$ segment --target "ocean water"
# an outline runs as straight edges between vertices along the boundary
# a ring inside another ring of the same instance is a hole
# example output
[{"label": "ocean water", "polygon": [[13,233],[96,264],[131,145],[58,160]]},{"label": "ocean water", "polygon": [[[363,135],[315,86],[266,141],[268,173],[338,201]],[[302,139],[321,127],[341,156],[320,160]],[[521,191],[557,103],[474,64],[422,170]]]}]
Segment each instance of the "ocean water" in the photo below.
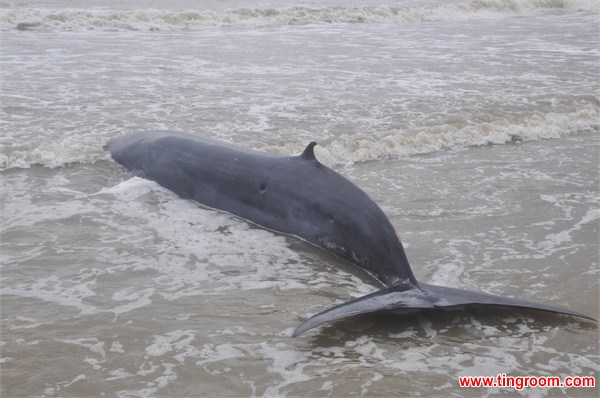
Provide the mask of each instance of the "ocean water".
[{"label": "ocean water", "polygon": [[181,199],[154,183],[131,176],[110,159],[101,146],[114,137],[146,129],[182,130],[277,154],[299,154],[310,141],[317,140],[316,157],[360,186],[383,208],[400,235],[417,278],[424,282],[531,299],[599,316],[600,122],[600,6],[593,0],[360,1],[212,0],[94,1],[31,1],[0,1],[1,104],[0,157],[0,270],[1,352],[0,395],[5,396],[464,396],[598,396],[599,389],[460,389],[458,376],[595,376],[600,373],[598,324],[566,317],[521,311],[485,310],[365,316],[341,321],[292,339],[291,331],[310,315],[380,288],[373,280],[322,251],[296,239],[266,231],[235,218]]}]

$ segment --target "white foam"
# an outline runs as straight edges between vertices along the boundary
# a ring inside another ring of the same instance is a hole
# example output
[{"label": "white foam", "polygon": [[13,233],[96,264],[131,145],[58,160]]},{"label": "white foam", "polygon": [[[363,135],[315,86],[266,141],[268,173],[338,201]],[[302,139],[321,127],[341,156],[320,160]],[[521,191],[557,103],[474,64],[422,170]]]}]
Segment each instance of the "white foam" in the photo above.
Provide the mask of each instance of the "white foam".
[{"label": "white foam", "polygon": [[573,239],[573,233],[582,229],[584,225],[597,221],[600,217],[600,209],[589,209],[581,219],[570,228],[548,234],[541,242],[537,242],[534,244],[530,244],[529,247],[546,256],[550,256],[557,252],[566,250],[568,248],[575,246]]},{"label": "white foam", "polygon": [[113,195],[123,200],[129,201],[134,200],[145,194],[147,194],[155,190],[161,190],[161,186],[150,180],[138,177],[133,177],[112,187],[103,188],[94,195],[100,195],[104,194]]},{"label": "white foam", "polygon": [[457,21],[486,18],[491,18],[545,12],[549,10],[574,11],[599,9],[598,3],[592,0],[472,0],[463,3],[363,6],[345,5],[336,5],[321,7],[312,7],[302,6],[283,8],[273,7],[251,8],[241,8],[228,10],[192,9],[178,11],[153,9],[120,10],[92,9],[66,9],[57,10],[26,8],[13,8],[1,10],[0,17],[0,30],[65,30],[69,31],[92,30],[132,30],[141,31],[164,30],[186,30],[219,27],[256,27],[334,23],[406,23],[440,21]]},{"label": "white foam", "polygon": [[38,323],[35,319],[27,317],[19,316],[15,318],[15,321],[19,323],[19,324],[10,325],[9,330],[13,330],[26,329],[36,328],[42,325],[42,323]]},{"label": "white foam", "polygon": [[83,314],[89,314],[97,312],[96,306],[84,303],[86,299],[96,295],[87,283],[76,284],[60,281],[60,277],[54,276],[46,278],[41,278],[35,282],[30,284],[26,283],[7,286],[2,286],[1,290],[2,294],[13,295],[37,299],[67,307],[72,307],[78,309]]},{"label": "white foam", "polygon": [[91,145],[91,143],[80,140],[75,136],[65,136],[58,139],[55,137],[41,137],[26,141],[22,140],[12,140],[6,139],[0,142],[0,170],[4,170],[12,168],[29,168],[34,165],[40,165],[51,168],[62,167],[72,163],[90,163],[107,156],[102,149],[102,145]]},{"label": "white foam", "polygon": [[[367,135],[342,135],[329,142],[323,142],[321,146],[316,147],[315,152],[318,159],[329,165],[351,165],[358,162],[396,158],[445,150],[460,147],[511,143],[517,141],[526,141],[555,138],[578,132],[600,131],[600,102],[596,98],[581,101],[573,112],[550,112],[543,114],[537,113],[521,116],[507,117],[484,123],[472,124],[460,128],[449,124],[429,128],[425,127],[409,132],[403,130]],[[300,150],[301,145],[294,146],[288,145],[285,150],[295,154]]]},{"label": "white foam", "polygon": [[106,360],[106,353],[104,347],[105,343],[100,341],[96,337],[92,338],[67,339],[57,340],[67,344],[70,344],[87,348],[92,352],[98,355],[102,358],[102,361]]},{"label": "white foam", "polygon": [[[163,336],[155,336],[154,341],[150,346],[146,347],[145,351],[147,355],[152,357],[163,356],[168,353],[175,350],[176,351],[183,349],[190,349],[194,350],[192,346],[190,346],[191,341],[196,337],[193,331],[184,331],[178,330],[176,331],[170,332]],[[183,362],[183,360],[180,356],[178,362]]]},{"label": "white foam", "polygon": [[150,298],[154,293],[156,289],[154,288],[139,289],[133,288],[126,288],[113,294],[112,299],[117,302],[127,301],[127,303],[113,307],[110,311],[118,315],[135,309],[150,305],[152,302]]},{"label": "white foam", "polygon": [[[80,225],[79,220],[89,219],[101,227],[94,227],[99,239],[112,243],[104,250],[86,253],[86,248],[73,249],[74,241],[52,242],[53,252],[64,252],[76,258],[105,265],[89,268],[75,264],[70,278],[51,274],[39,277],[34,280],[2,285],[1,290],[3,294],[36,299],[77,310],[84,314],[110,313],[119,315],[152,305],[156,294],[161,299],[173,300],[199,294],[223,295],[232,291],[272,288],[283,290],[303,288],[302,279],[311,280],[312,270],[289,266],[301,262],[299,254],[287,247],[286,238],[252,226],[232,216],[212,210],[203,209],[194,203],[179,199],[172,193],[153,182],[139,178],[134,178],[111,187],[94,194],[68,193],[59,199],[61,205],[49,201],[42,206],[27,205],[26,197],[9,201],[6,210],[11,213],[2,222],[7,228],[40,225],[46,223],[64,225],[71,232],[71,224]],[[122,273],[134,273],[147,279],[147,283],[133,286],[116,284],[110,291],[98,289],[97,278]],[[18,251],[6,256],[6,263],[16,266],[28,261],[37,261],[42,254],[36,249]],[[115,235],[127,236],[127,249],[123,251],[113,246]],[[100,206],[109,216],[97,215]]]},{"label": "white foam", "polygon": [[120,342],[116,341],[112,343],[110,348],[109,351],[112,352],[121,353],[125,353],[123,346]]}]

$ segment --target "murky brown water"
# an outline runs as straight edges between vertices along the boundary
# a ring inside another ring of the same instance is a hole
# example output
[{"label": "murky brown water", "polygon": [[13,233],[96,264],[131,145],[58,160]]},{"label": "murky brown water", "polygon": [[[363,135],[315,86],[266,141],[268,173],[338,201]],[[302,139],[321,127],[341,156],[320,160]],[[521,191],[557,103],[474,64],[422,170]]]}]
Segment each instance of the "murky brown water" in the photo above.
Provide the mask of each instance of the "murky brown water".
[{"label": "murky brown water", "polygon": [[[114,164],[100,162],[95,165],[76,165],[54,170],[36,168],[4,172],[2,303],[2,387],[4,396],[228,396],[297,395],[336,396],[357,395],[380,396],[515,394],[513,389],[468,390],[458,387],[459,375],[598,375],[598,325],[566,317],[504,310],[364,316],[337,322],[292,340],[290,333],[305,318],[330,306],[376,289],[375,284],[326,253],[294,239],[265,231],[227,215],[197,207],[144,180],[130,178]],[[402,237],[418,280],[539,300],[598,315],[598,175],[595,169],[599,143],[595,135],[581,134],[569,138],[503,146],[486,147],[357,166],[349,174],[383,206]],[[593,396],[597,390],[528,390],[525,394]]]}]

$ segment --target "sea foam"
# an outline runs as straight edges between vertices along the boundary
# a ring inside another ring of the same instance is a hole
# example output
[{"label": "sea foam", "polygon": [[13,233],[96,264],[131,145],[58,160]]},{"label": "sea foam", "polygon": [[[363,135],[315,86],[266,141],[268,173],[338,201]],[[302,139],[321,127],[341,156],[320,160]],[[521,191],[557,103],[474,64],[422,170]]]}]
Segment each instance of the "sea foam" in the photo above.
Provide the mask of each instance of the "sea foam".
[{"label": "sea foam", "polygon": [[62,9],[56,10],[33,8],[9,8],[0,11],[0,30],[42,30],[81,31],[90,30],[119,31],[123,30],[146,31],[165,30],[169,31],[190,30],[220,27],[235,28],[247,28],[330,23],[407,23],[439,21],[457,21],[542,13],[550,11],[598,11],[600,7],[597,2],[588,0],[472,0],[461,3],[401,5],[308,7],[304,6],[284,8],[241,8],[225,10],[179,10],[139,9],[129,10],[95,9]]},{"label": "sea foam", "polygon": [[[343,134],[329,140],[320,142],[315,151],[318,159],[329,166],[341,165],[348,166],[363,162],[398,158],[470,146],[479,146],[554,138],[580,132],[600,132],[600,102],[596,97],[588,96],[577,101],[573,109],[546,113],[532,112],[519,115],[511,115],[488,122],[456,126],[450,123],[441,125],[418,127],[410,130],[366,131],[362,134]],[[50,138],[41,138],[25,143],[0,142],[0,170],[15,168],[27,168],[36,165],[52,168],[63,167],[75,163],[92,163],[110,158],[108,154],[102,150],[103,142],[92,142],[86,143],[71,137],[59,142]],[[302,152],[306,144],[305,140],[279,145],[269,145],[256,149],[280,155],[296,155]]]}]

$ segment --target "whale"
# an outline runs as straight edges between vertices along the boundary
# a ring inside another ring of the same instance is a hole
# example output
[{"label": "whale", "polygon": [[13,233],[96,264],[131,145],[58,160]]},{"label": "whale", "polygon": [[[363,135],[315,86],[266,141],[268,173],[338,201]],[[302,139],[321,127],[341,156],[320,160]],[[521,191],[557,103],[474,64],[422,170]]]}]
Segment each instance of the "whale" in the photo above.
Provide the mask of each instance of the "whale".
[{"label": "whale", "polygon": [[596,321],[593,317],[563,307],[521,299],[418,282],[413,273],[403,246],[393,226],[383,211],[363,190],[346,178],[317,160],[314,151],[317,142],[310,142],[299,156],[279,156],[188,133],[169,131],[143,131],[122,136],[109,142],[104,147],[113,159],[134,175],[152,180],[183,198],[195,201],[206,207],[225,212],[272,231],[297,237],[328,252],[363,271],[381,284],[381,289],[367,295],[342,303],[308,318],[293,331],[292,336],[296,337],[309,330],[339,319],[375,312],[400,312],[408,310],[459,309],[475,306],[517,308],[554,313]]}]

